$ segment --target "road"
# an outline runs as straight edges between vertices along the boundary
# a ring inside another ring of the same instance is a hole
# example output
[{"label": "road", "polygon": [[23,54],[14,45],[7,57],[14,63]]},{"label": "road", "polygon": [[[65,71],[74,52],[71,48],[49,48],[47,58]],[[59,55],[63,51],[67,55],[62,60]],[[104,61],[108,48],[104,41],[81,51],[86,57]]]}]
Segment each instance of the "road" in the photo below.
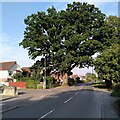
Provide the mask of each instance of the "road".
[{"label": "road", "polygon": [[[71,87],[71,89],[55,94],[57,95],[53,95],[47,96],[48,97],[36,101],[30,104],[28,104],[19,108],[3,113],[3,118],[35,118],[38,120],[44,118],[118,118],[117,112],[116,111],[113,105],[114,99],[113,97],[110,97],[110,93],[108,92],[93,90],[93,88],[89,86],[77,86],[75,87]],[[27,103],[31,102],[28,99]],[[85,89],[80,89],[83,88]]]}]

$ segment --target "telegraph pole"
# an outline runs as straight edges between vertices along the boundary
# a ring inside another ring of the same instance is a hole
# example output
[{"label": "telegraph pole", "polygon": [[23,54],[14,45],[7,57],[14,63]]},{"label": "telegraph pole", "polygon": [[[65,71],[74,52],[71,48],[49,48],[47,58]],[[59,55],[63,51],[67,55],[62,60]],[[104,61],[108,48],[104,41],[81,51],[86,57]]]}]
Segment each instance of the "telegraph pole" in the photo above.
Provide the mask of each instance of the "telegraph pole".
[{"label": "telegraph pole", "polygon": [[46,66],[47,68],[46,64],[47,60],[46,59],[46,53],[45,56],[45,61],[44,66],[45,64],[44,74],[44,78],[43,85],[43,89],[46,89]]}]

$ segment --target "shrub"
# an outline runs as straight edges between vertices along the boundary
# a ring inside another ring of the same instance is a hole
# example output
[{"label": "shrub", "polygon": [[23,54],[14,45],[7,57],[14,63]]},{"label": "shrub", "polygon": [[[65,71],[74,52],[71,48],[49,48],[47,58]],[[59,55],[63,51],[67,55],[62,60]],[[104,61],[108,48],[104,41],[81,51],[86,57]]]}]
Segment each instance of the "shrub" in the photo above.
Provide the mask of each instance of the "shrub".
[{"label": "shrub", "polygon": [[120,84],[116,84],[113,89],[112,94],[111,92],[111,96],[116,97],[120,97]]},{"label": "shrub", "polygon": [[38,81],[32,80],[27,80],[26,84],[27,86],[27,88],[31,88],[36,89],[37,87]]},{"label": "shrub", "polygon": [[37,89],[43,89],[43,86],[41,86],[37,85]]},{"label": "shrub", "polygon": [[120,92],[113,91],[111,94],[111,96],[116,97],[120,97]]},{"label": "shrub", "polygon": [[78,76],[75,80],[76,83],[80,83],[80,78]]},{"label": "shrub", "polygon": [[99,82],[97,83],[92,83],[92,87],[102,88],[106,88],[106,86],[105,82]]},{"label": "shrub", "polygon": [[71,86],[75,84],[73,83],[75,83],[73,78],[68,78],[68,85]]},{"label": "shrub", "polygon": [[47,76],[46,81],[47,88],[50,88],[54,86],[53,84],[55,83],[55,79],[53,77]]},{"label": "shrub", "polygon": [[117,83],[113,89],[115,92],[120,92],[120,82],[118,85]]},{"label": "shrub", "polygon": [[23,77],[15,80],[17,80],[17,82],[28,82],[26,81],[30,80],[32,79],[30,77]]}]

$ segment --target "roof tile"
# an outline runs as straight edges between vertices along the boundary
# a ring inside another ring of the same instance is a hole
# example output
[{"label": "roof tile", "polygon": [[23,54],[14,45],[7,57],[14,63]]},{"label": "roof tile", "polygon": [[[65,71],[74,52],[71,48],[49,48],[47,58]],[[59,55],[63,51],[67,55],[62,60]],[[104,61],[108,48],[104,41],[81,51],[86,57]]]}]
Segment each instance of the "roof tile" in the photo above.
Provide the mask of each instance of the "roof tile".
[{"label": "roof tile", "polygon": [[12,61],[10,62],[0,62],[0,70],[9,70],[15,63],[16,65],[16,61]]}]

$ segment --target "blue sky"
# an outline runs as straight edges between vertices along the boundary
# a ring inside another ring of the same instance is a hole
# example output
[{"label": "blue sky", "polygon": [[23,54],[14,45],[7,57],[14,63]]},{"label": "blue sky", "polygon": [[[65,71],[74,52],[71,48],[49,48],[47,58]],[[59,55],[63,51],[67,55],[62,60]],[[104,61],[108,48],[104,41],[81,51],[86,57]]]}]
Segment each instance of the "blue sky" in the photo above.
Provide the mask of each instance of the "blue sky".
[{"label": "blue sky", "polygon": [[[0,57],[1,55],[0,61],[17,61],[17,62],[21,67],[26,66],[30,66],[36,61],[29,59],[27,52],[28,51],[19,46],[20,41],[22,40],[25,27],[24,20],[27,16],[37,12],[38,11],[45,11],[50,7],[53,5],[57,10],[61,10],[66,8],[67,2],[2,2],[2,16],[0,16],[2,19],[0,26],[2,22],[2,31],[0,30],[0,51]],[[108,16],[109,15],[114,15],[118,16],[118,3],[116,2],[98,2],[96,3],[92,1],[92,2],[89,3],[94,3],[100,10]],[[80,72],[84,74],[87,70],[88,73],[90,71],[86,69],[86,71],[84,68],[84,71]],[[79,71],[77,68],[75,71]],[[0,3],[0,7],[1,9],[1,5]],[[39,59],[38,57],[36,60]]]}]

